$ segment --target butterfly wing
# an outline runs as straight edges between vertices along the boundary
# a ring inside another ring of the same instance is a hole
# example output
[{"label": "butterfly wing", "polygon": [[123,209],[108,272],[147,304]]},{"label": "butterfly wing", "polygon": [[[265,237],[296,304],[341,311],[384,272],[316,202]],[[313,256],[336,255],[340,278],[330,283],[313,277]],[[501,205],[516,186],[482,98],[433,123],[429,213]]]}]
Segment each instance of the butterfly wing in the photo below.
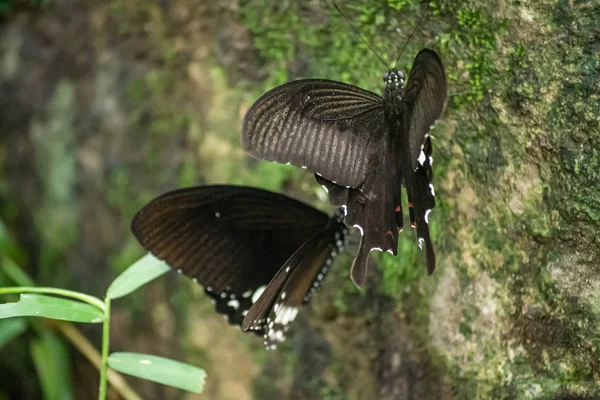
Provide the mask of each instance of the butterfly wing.
[{"label": "butterfly wing", "polygon": [[250,309],[242,324],[242,329],[251,330],[264,335],[266,349],[276,348],[277,343],[284,341],[289,325],[296,317],[299,307],[307,302],[317,290],[329,269],[334,257],[342,251],[347,230],[342,221],[344,215],[338,214],[330,220],[326,228],[317,233],[292,255],[280,269],[259,298]]},{"label": "butterfly wing", "polygon": [[242,146],[253,155],[266,160],[287,163],[306,168],[341,186],[357,187],[362,183],[373,166],[377,165],[381,158],[385,135],[387,131],[384,122],[384,112],[383,99],[378,95],[351,85],[333,81],[316,79],[292,81],[268,92],[255,102],[245,116],[242,132]]},{"label": "butterfly wing", "polygon": [[359,249],[351,268],[351,279],[359,289],[365,282],[367,276],[369,255],[372,250],[387,251],[394,255],[397,254],[398,230],[396,206],[400,204],[400,188],[401,182],[396,172],[396,167],[391,163],[390,156],[386,155],[381,163],[367,177],[360,189],[342,187],[316,175],[316,181],[328,191],[330,202],[336,206],[344,206],[346,212],[345,225],[359,228],[361,235]]},{"label": "butterfly wing", "polygon": [[219,185],[188,188],[167,193],[153,200],[138,212],[132,222],[132,231],[142,246],[173,268],[205,287],[206,291],[215,301],[217,311],[228,316],[231,323],[239,325],[259,291],[268,284],[288,258],[310,238],[325,227],[329,220],[328,216],[310,206],[285,196],[254,188]]},{"label": "butterfly wing", "polygon": [[414,61],[407,83],[403,98],[404,133],[408,135],[409,151],[409,156],[413,170],[419,167],[419,157],[427,135],[432,126],[442,113],[447,94],[447,83],[443,65],[437,53],[429,49],[424,49],[419,52]]},{"label": "butterfly wing", "polygon": [[423,49],[416,57],[408,81],[403,100],[404,133],[408,135],[408,145],[403,152],[404,162],[409,167],[404,169],[408,198],[411,206],[411,224],[416,227],[420,248],[425,244],[426,249],[428,274],[432,274],[435,268],[435,255],[429,234],[428,221],[429,212],[435,207],[434,190],[431,182],[433,176],[431,164],[431,139],[428,133],[435,120],[441,116],[447,94],[447,83],[443,65],[437,53],[428,49]]},{"label": "butterfly wing", "polygon": [[436,261],[435,254],[431,240],[428,225],[430,212],[435,206],[434,188],[431,182],[432,177],[431,156],[431,147],[430,138],[428,137],[425,142],[423,150],[425,160],[416,170],[407,172],[407,183],[408,200],[411,207],[410,211],[411,225],[416,228],[419,246],[422,250],[424,244],[426,253],[428,274],[434,273]]}]

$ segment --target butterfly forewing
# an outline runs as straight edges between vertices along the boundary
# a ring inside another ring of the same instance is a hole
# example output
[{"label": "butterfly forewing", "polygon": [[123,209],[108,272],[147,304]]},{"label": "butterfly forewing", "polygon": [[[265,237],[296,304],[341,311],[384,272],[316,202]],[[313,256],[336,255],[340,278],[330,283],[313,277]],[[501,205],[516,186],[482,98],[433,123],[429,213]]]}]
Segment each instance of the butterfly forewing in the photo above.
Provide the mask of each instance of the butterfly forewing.
[{"label": "butterfly forewing", "polygon": [[234,186],[204,186],[173,191],[156,198],[138,212],[132,223],[132,231],[142,246],[172,267],[202,285],[215,301],[217,310],[229,316],[230,322],[239,325],[252,303],[252,299],[258,289],[267,285],[290,256],[310,238],[325,227],[329,220],[328,216],[312,207],[287,197],[258,189]]},{"label": "butterfly forewing", "polygon": [[250,109],[246,115],[242,130],[242,146],[257,157],[307,168],[334,182],[344,186],[357,187],[363,182],[371,167],[377,164],[381,158],[383,142],[387,129],[382,123],[384,110],[382,97],[354,86],[327,80],[309,79],[291,82],[276,88],[263,95]]},{"label": "butterfly forewing", "polygon": [[415,58],[408,80],[403,99],[404,109],[403,108],[404,128],[405,132],[408,136],[411,167],[415,170],[419,165],[419,157],[429,131],[436,120],[441,116],[447,94],[447,83],[443,65],[437,53],[428,49],[423,49]]},{"label": "butterfly forewing", "polygon": [[266,348],[275,348],[278,343],[284,340],[290,324],[295,318],[300,307],[307,302],[319,288],[331,265],[336,255],[343,250],[347,230],[342,221],[342,214],[332,217],[327,228],[317,233],[295,252],[281,268],[259,298],[250,309],[242,324],[243,330],[251,330],[264,335]]}]

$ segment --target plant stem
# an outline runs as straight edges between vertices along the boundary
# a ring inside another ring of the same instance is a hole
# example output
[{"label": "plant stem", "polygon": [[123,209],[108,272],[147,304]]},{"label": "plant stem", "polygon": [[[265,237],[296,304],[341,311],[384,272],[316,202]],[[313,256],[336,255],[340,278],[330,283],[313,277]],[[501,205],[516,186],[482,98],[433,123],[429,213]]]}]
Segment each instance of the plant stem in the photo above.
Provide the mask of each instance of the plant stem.
[{"label": "plant stem", "polygon": [[[99,372],[102,367],[102,358],[100,353],[84,335],[78,330],[76,326],[68,322],[45,319],[45,322],[54,329],[60,331],[69,341]],[[125,400],[143,400],[127,383],[123,376],[109,368],[107,375],[107,380],[111,387],[115,389],[121,396]]]},{"label": "plant stem", "polygon": [[110,328],[110,310],[111,300],[107,297],[104,303],[105,316],[103,324],[102,349],[102,353],[101,368],[99,395],[99,400],[104,400],[106,397],[107,383],[108,361],[109,342]]},{"label": "plant stem", "polygon": [[106,314],[105,303],[101,300],[93,296],[78,292],[64,289],[47,287],[6,287],[4,288],[0,288],[0,295],[4,294],[19,293],[36,293],[60,295],[60,296],[73,298],[89,304],[98,308]]}]

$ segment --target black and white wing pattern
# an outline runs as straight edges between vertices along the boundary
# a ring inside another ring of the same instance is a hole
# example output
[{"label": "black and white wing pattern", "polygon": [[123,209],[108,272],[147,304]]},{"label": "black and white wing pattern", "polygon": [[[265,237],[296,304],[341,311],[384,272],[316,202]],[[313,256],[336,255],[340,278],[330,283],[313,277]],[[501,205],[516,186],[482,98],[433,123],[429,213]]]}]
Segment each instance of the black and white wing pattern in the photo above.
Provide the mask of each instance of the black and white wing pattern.
[{"label": "black and white wing pattern", "polygon": [[153,200],[139,211],[132,221],[132,231],[142,246],[158,258],[165,261],[169,266],[203,286],[207,294],[213,298],[218,312],[227,316],[231,324],[240,325],[254,303],[289,258],[310,239],[330,226],[330,217],[314,208],[285,196],[262,190],[248,187],[218,185],[196,187],[178,190],[164,194]]},{"label": "black and white wing pattern", "polygon": [[409,77],[403,99],[403,112],[404,130],[408,138],[408,146],[404,146],[402,158],[406,166],[403,170],[408,194],[411,225],[417,229],[418,242],[421,249],[425,246],[428,275],[434,272],[436,263],[435,256],[429,233],[428,218],[431,211],[435,206],[434,189],[432,182],[432,149],[429,131],[437,119],[441,116],[447,95],[447,83],[443,65],[437,53],[428,49],[423,49],[416,57]]},{"label": "black and white wing pattern", "polygon": [[326,228],[317,233],[293,254],[280,269],[259,298],[253,305],[242,323],[242,329],[255,331],[256,333],[264,335],[266,349],[273,349],[284,340],[290,324],[295,318],[301,305],[307,303],[320,286],[322,281],[328,272],[335,257],[343,250],[347,229],[343,222],[343,214],[340,210],[336,215],[332,216]]}]

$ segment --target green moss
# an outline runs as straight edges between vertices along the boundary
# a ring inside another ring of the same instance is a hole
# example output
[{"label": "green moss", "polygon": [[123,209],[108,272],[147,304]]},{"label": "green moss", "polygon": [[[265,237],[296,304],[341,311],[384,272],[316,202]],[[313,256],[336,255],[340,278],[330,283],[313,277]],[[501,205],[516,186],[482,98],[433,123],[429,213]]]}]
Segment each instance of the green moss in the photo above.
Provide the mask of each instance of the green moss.
[{"label": "green moss", "polygon": [[403,296],[406,290],[410,290],[411,285],[425,274],[425,266],[423,253],[419,251],[412,229],[402,233],[399,241],[398,256],[394,257],[386,253],[372,253],[372,258],[376,260],[377,267],[381,269],[382,277],[380,283],[380,290],[384,293],[399,299]]},{"label": "green moss", "polygon": [[494,61],[497,56],[497,44],[500,39],[507,34],[506,19],[499,20],[482,5],[475,5],[470,2],[444,4],[440,11],[442,15],[452,16],[456,19],[451,28],[439,35],[439,41],[442,48],[449,57],[447,65],[447,75],[451,84],[458,86],[460,94],[453,98],[454,105],[463,106],[481,102],[494,79],[498,78],[500,71]]},{"label": "green moss", "polygon": [[[352,30],[340,15],[327,3],[312,5],[310,9],[300,3],[287,3],[267,8],[257,7],[248,2],[242,2],[238,16],[253,34],[255,45],[263,59],[269,72],[263,90],[297,77],[316,75],[327,78],[340,80],[358,85],[378,92],[382,90],[381,78],[386,69]],[[340,8],[361,34],[389,64],[393,64],[398,55],[399,49],[398,43],[404,43],[410,32],[405,26],[414,25],[420,16],[418,13],[406,13],[407,9],[414,9],[417,1],[392,1],[384,5],[366,1],[361,3],[345,5]],[[418,45],[413,41],[405,51],[409,59],[415,56]],[[401,59],[400,67],[406,67],[407,60]],[[299,58],[306,60],[301,66],[296,64]]]}]

